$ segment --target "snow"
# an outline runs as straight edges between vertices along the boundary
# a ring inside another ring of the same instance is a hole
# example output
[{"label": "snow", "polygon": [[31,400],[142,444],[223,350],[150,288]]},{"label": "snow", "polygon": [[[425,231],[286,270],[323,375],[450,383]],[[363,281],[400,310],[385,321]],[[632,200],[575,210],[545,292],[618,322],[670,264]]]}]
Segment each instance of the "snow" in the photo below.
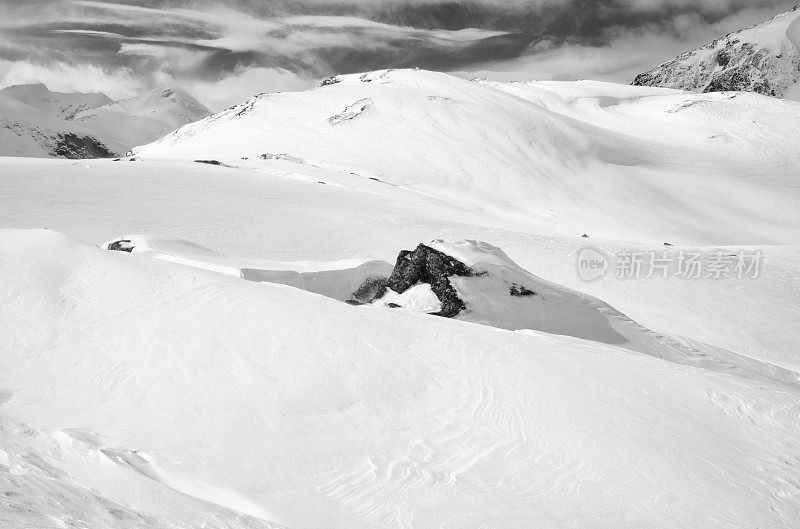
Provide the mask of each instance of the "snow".
[{"label": "snow", "polygon": [[0,89],[0,155],[7,156],[55,157],[54,148],[59,136],[67,133],[95,138],[107,146],[113,155],[122,155],[133,146],[154,140],[186,124],[210,115],[210,111],[185,91],[178,89],[158,89],[132,99],[114,102],[103,94],[63,93],[50,92],[43,84],[30,85],[17,85]]},{"label": "snow", "polygon": [[[185,128],[121,161],[0,158],[0,229],[0,244],[0,526],[201,528],[432,527],[784,528],[800,525],[800,262],[797,167],[798,104],[750,94],[704,94],[586,82],[511,83],[469,82],[430,72],[397,71],[341,77],[338,83],[304,93],[268,95]],[[759,279],[617,279],[612,273],[589,283],[575,270],[578,252],[587,246],[603,253],[664,250],[762,251],[766,257]],[[424,284],[390,298],[402,308],[342,304],[365,278],[389,274],[399,251],[423,242],[484,273],[450,280],[469,307],[455,320],[431,316],[437,302]],[[347,120],[326,121],[368,97],[373,103]],[[130,241],[131,252],[105,250],[114,241]]]},{"label": "snow", "polygon": [[48,157],[53,156],[53,152],[56,148],[61,137],[67,134],[72,134],[79,137],[88,137],[93,138],[103,143],[112,151],[120,151],[123,146],[99,136],[96,132],[52,116],[25,104],[16,99],[0,93],[0,156]]},{"label": "snow", "polygon": [[747,42],[752,42],[762,47],[769,49],[774,52],[780,52],[785,50],[787,34],[789,29],[800,17],[800,11],[796,7],[786,12],[782,13],[763,23],[745,29],[737,33],[737,37]]},{"label": "snow", "polygon": [[[603,83],[475,83],[439,73],[407,70],[342,76],[337,83],[306,92],[268,94],[178,130],[157,142],[133,150],[136,156],[148,159],[216,159],[241,167],[263,154],[280,153],[300,161],[293,172],[302,172],[309,165],[371,178],[514,223],[524,230],[572,235],[593,231],[595,236],[661,243],[667,239],[676,244],[766,244],[796,241],[800,224],[797,202],[800,161],[794,139],[800,135],[800,104],[749,94],[697,94]],[[354,114],[353,105],[369,98],[368,109]]]},{"label": "snow", "polygon": [[113,138],[128,149],[137,145],[154,140],[182,126],[211,115],[209,110],[185,91],[175,88],[159,88],[146,93],[141,96],[108,104],[98,108],[86,110],[77,114],[73,119],[83,126],[96,130],[105,136]]},{"label": "snow", "polygon": [[[588,243],[610,256],[623,250],[644,251],[662,250],[664,246],[627,242],[634,238],[629,231],[617,231],[618,240],[598,239],[590,228],[591,239],[542,233],[468,209],[358,176],[275,160],[257,161],[255,169],[211,166],[189,162],[159,161],[116,162],[100,160],[81,161],[0,159],[0,217],[5,227],[43,227],[66,232],[92,244],[117,238],[133,229],[151,237],[187,239],[229,257],[220,259],[177,253],[181,257],[233,268],[305,272],[356,267],[373,259],[393,264],[399,251],[437,237],[452,241],[479,237],[501,248],[518,264],[536,276],[597,297],[651,330],[692,338],[751,357],[800,366],[796,345],[800,331],[800,249],[797,245],[771,246],[714,246],[730,252],[760,249],[766,254],[765,269],[758,280],[683,280],[676,278],[633,281],[618,281],[613,274],[589,284],[580,280],[575,267],[576,255]],[[341,188],[281,177],[288,164],[317,179],[340,182]],[[706,220],[702,208],[696,217],[686,218],[686,226],[697,226]],[[638,208],[631,213],[656,220],[653,212]],[[663,233],[662,240],[673,241],[677,238]],[[674,251],[696,248],[676,246]]]},{"label": "snow", "polygon": [[800,15],[787,27],[786,36],[795,47],[800,51]]},{"label": "snow", "polygon": [[706,91],[715,84],[720,84],[711,91],[728,90],[747,90],[798,101],[798,82],[800,70],[800,49],[797,45],[796,29],[800,15],[800,9],[795,7],[762,23],[731,33],[695,50],[687,52],[638,76],[633,83],[655,86],[661,86],[700,91]]},{"label": "snow", "polygon": [[[775,526],[798,521],[797,491],[787,484],[800,480],[800,469],[786,456],[797,452],[797,391],[680,366],[595,343],[536,333],[519,334],[395,310],[356,308],[279,285],[252,282],[88,246],[53,232],[3,232],[3,283],[28,285],[2,294],[4,336],[13,328],[14,345],[4,349],[5,366],[0,385],[16,388],[2,415],[27,424],[46,443],[61,439],[52,429],[86,429],[108,438],[85,464],[117,467],[129,480],[154,481],[169,490],[216,491],[202,494],[230,519],[230,497],[242,498],[263,508],[264,517],[290,527],[365,526],[465,527],[535,521],[545,526],[605,525],[706,527],[718,525]],[[118,490],[112,480],[96,480],[95,494],[138,506],[148,497],[135,489]],[[63,454],[42,452],[47,464],[61,470]],[[67,485],[72,477],[53,471],[55,483]],[[77,511],[94,507],[98,501],[82,499]],[[29,498],[40,498],[44,491],[34,482]]]},{"label": "snow", "polygon": [[33,107],[49,115],[65,120],[70,120],[79,112],[109,104],[114,102],[109,97],[101,93],[66,93],[52,92],[44,84],[34,84],[30,85],[14,85],[1,89],[0,93]]},{"label": "snow", "polygon": [[414,286],[402,293],[398,293],[388,288],[384,296],[374,301],[373,305],[389,306],[392,304],[398,306],[392,308],[401,308],[415,312],[432,314],[441,311],[441,302],[428,284],[422,283]]}]

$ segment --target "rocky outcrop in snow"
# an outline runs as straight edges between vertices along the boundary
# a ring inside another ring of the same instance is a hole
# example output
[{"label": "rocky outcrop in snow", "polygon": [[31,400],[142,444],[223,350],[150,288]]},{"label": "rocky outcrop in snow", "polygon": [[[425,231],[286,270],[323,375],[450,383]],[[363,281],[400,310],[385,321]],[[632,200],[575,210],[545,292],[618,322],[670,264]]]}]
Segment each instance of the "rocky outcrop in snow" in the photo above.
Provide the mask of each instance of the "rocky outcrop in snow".
[{"label": "rocky outcrop in snow", "polygon": [[454,276],[463,277],[481,275],[455,258],[424,244],[419,244],[414,251],[404,250],[399,254],[390,278],[370,277],[353,293],[352,299],[360,303],[370,303],[385,296],[389,290],[398,294],[402,294],[420,283],[427,284],[440,303],[439,310],[433,314],[451,318],[459,314],[466,306],[451,283],[450,278]]},{"label": "rocky outcrop in snow", "polygon": [[350,304],[390,307],[415,312],[432,314],[523,333],[540,332],[574,337],[612,345],[679,363],[747,377],[765,377],[792,384],[797,384],[797,374],[742,357],[734,353],[682,338],[652,331],[601,300],[539,277],[520,267],[499,248],[481,241],[466,240],[453,243],[439,240],[420,245],[413,251],[401,251],[391,277],[370,276],[351,296]]},{"label": "rocky outcrop in snow", "polygon": [[796,21],[800,18],[800,4],[789,11],[779,15],[767,22],[730,34],[696,50],[685,53],[680,56],[636,77],[633,84],[639,86],[657,86],[706,92],[729,91],[748,91],[766,95],[798,100],[800,96],[798,85],[800,78],[800,50],[792,39]]}]

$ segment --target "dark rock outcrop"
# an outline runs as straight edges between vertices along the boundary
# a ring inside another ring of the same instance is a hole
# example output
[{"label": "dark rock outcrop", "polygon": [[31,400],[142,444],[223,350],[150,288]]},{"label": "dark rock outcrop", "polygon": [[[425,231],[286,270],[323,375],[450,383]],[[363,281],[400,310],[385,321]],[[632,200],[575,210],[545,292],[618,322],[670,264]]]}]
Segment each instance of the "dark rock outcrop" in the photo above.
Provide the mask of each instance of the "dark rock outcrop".
[{"label": "dark rock outcrop", "polygon": [[51,155],[73,159],[104,158],[110,158],[116,156],[106,145],[91,136],[81,136],[71,133],[63,133],[58,135]]},{"label": "dark rock outcrop", "polygon": [[434,314],[452,319],[467,307],[459,297],[449,278],[453,276],[468,277],[482,275],[451,256],[420,243],[414,251],[404,250],[400,252],[391,276],[387,278],[374,277],[366,280],[352,296],[353,300],[362,303],[369,303],[384,296],[388,288],[400,294],[420,283],[428,283],[441,304],[441,310]]},{"label": "dark rock outcrop", "polygon": [[355,292],[351,295],[352,300],[362,304],[368,303],[383,296],[386,292],[389,279],[381,276],[374,276],[366,279]]},{"label": "dark rock outcrop", "polygon": [[317,86],[317,87],[321,87],[330,86],[336,84],[337,84],[342,81],[339,77],[335,76],[324,79]]},{"label": "dark rock outcrop", "polygon": [[131,240],[120,240],[110,243],[106,248],[111,251],[121,251],[131,253],[135,246],[133,244]]},{"label": "dark rock outcrop", "polygon": [[514,283],[509,287],[510,295],[517,297],[522,297],[535,296],[536,292],[524,286]]}]

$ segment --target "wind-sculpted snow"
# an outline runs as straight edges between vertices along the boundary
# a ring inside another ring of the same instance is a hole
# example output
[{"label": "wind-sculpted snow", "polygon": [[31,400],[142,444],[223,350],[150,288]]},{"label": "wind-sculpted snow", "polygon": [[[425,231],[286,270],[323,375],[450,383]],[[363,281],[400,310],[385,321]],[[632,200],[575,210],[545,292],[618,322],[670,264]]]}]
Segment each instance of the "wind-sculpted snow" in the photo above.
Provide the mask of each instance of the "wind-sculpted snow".
[{"label": "wind-sculpted snow", "polygon": [[[196,491],[176,483],[159,475],[136,468],[136,460],[142,460],[142,455],[124,449],[104,447],[102,436],[81,429],[49,430],[35,430],[23,424],[5,420],[0,409],[0,512],[0,524],[4,527],[37,527],[58,528],[69,527],[129,529],[136,528],[171,529],[177,527],[189,529],[281,529],[278,525],[193,495]],[[225,498],[225,493],[217,492],[215,499]],[[234,505],[246,509],[234,501]]]},{"label": "wind-sculpted snow", "polygon": [[795,176],[800,170],[800,155],[794,138],[800,136],[800,104],[753,95],[689,94],[670,90],[585,82],[498,83],[468,81],[444,74],[409,69],[339,77],[337,83],[302,92],[260,95],[246,103],[184,127],[154,143],[133,150],[138,158],[212,159],[235,165],[245,158],[253,160],[266,153],[278,153],[316,167],[373,178],[541,232],[575,235],[590,232],[595,236],[640,241],[715,244],[797,241],[800,218],[795,204],[800,194]]},{"label": "wind-sculpted snow", "polygon": [[259,283],[151,258],[146,254],[106,251],[50,231],[3,231],[0,235],[0,336],[0,387],[2,391],[0,442],[1,519],[4,523],[130,527],[265,527],[274,522],[287,527],[488,527],[534,525],[545,527],[790,527],[800,523],[800,394],[797,389],[678,365],[604,344],[531,331],[522,333],[379,307],[357,307],[282,285]]}]

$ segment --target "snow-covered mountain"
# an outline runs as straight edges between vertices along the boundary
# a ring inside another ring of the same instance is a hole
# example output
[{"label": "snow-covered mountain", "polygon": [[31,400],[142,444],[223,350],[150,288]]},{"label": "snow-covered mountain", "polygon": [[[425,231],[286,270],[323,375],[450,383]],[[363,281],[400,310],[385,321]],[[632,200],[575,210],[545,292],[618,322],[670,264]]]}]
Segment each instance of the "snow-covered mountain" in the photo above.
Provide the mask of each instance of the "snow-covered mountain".
[{"label": "snow-covered mountain", "polygon": [[124,146],[91,130],[53,116],[0,93],[0,156],[88,158],[108,157],[115,156],[124,151]]},{"label": "snow-covered mountain", "polygon": [[117,156],[123,154],[133,146],[155,140],[179,127],[210,115],[210,111],[182,89],[157,89],[138,97],[115,102],[103,94],[63,93],[50,92],[43,84],[14,85],[0,91],[0,121],[9,139],[0,146],[0,156],[31,156],[78,157],[87,158]]},{"label": "snow-covered mountain", "polygon": [[792,9],[758,25],[732,33],[697,49],[683,54],[674,59],[636,77],[633,84],[641,86],[658,86],[707,92],[730,91],[747,91],[800,101],[800,4]]},{"label": "snow-covered mountain", "polygon": [[100,107],[85,110],[76,114],[72,119],[80,125],[97,131],[105,137],[109,137],[129,148],[154,140],[184,125],[204,118],[211,115],[211,111],[185,91],[177,88],[158,88],[138,97],[110,103]]},{"label": "snow-covered mountain", "polygon": [[[574,235],[587,234],[613,238],[623,233],[630,239],[662,243],[771,242],[797,240],[800,215],[792,192],[800,166],[796,138],[800,136],[800,105],[754,94],[688,94],[681,91],[593,82],[541,82],[519,83],[475,82],[440,73],[399,69],[338,77],[305,92],[260,95],[243,104],[181,128],[157,141],[132,150],[139,158],[216,159],[239,165],[242,158],[281,158],[295,162],[297,168],[316,166],[371,178],[542,230]],[[714,196],[718,207],[708,208],[708,196]],[[686,222],[700,213],[704,222]],[[739,211],[733,219],[725,210]]]},{"label": "snow-covered mountain", "polygon": [[52,92],[43,83],[35,84],[15,85],[3,88],[0,93],[33,107],[47,114],[66,120],[74,118],[80,112],[113,103],[112,99],[101,93],[66,93]]}]

